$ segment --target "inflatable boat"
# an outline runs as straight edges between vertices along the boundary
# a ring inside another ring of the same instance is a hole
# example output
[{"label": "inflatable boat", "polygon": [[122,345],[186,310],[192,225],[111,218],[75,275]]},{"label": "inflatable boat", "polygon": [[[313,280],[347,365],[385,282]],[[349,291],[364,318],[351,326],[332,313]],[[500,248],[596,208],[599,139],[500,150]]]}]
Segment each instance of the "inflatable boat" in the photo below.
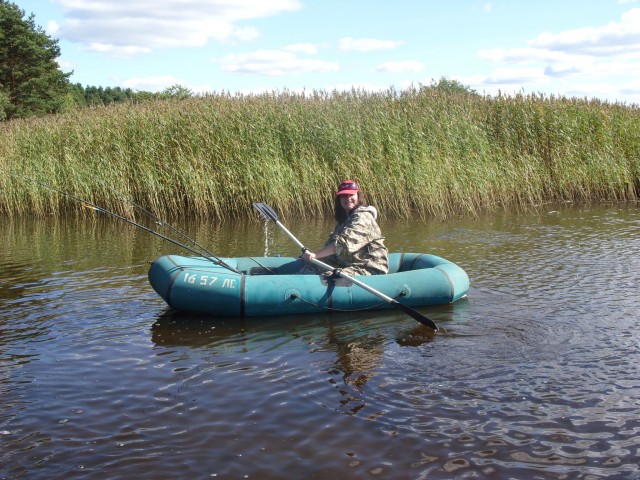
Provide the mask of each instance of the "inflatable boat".
[{"label": "inflatable boat", "polygon": [[[188,257],[168,254],[152,262],[148,274],[150,285],[166,303],[175,310],[229,317],[243,317],[384,309],[393,307],[354,282],[330,274],[318,275],[297,275],[303,265],[302,259],[289,257],[254,257],[224,258],[219,262],[203,257]],[[352,277],[357,280],[409,307],[449,304],[465,296],[469,287],[469,278],[461,267],[436,255],[413,253],[390,253],[389,258],[389,273],[382,275]]]}]

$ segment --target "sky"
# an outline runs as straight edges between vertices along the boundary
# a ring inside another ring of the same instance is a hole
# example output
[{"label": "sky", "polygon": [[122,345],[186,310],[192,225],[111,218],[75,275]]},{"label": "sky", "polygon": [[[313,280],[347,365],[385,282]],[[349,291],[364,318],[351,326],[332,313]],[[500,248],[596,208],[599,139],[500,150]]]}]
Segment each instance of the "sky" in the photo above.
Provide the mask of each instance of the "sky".
[{"label": "sky", "polygon": [[118,87],[157,92],[178,84],[198,94],[208,92],[253,93],[281,91],[341,90],[354,88],[375,91],[433,84],[443,78],[460,83],[486,95],[525,93],[597,99],[635,105],[640,103],[640,0],[206,0],[11,0],[52,37],[59,40],[61,56],[57,59],[64,73],[73,71],[70,81],[86,86]]}]

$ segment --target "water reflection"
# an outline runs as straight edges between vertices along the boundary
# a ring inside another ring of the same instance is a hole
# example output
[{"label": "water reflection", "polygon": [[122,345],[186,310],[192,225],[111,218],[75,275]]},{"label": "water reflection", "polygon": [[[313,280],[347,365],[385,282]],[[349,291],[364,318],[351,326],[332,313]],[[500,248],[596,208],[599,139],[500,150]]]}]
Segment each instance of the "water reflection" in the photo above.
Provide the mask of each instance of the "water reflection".
[{"label": "water reflection", "polygon": [[[454,305],[419,309],[443,328],[435,334],[397,310],[260,319],[215,319],[170,312],[145,280],[148,261],[175,248],[126,225],[93,219],[0,222],[0,311],[0,440],[0,478],[98,478],[107,470],[112,478],[281,478],[284,470],[290,478],[634,478],[638,472],[640,323],[636,300],[639,293],[640,214],[637,208],[619,206],[571,207],[564,205],[525,214],[505,212],[484,217],[419,224],[381,219],[391,249],[431,252],[457,261],[471,275],[470,297]],[[251,221],[238,226],[197,223],[179,226],[219,256],[297,253],[286,237],[273,231],[266,241],[262,223]],[[286,224],[308,244],[323,241],[330,226],[322,221],[307,223],[287,219]]]},{"label": "water reflection", "polygon": [[11,300],[19,298],[24,294],[26,287],[25,282],[28,281],[27,278],[26,272],[30,270],[30,266],[25,262],[14,262],[9,259],[5,259],[0,265],[3,275],[0,279],[0,296],[8,300]]},{"label": "water reflection", "polygon": [[[230,352],[249,354],[262,351],[265,347],[272,348],[274,343],[281,347],[286,344],[289,350],[295,345],[303,347],[312,354],[323,355],[322,363],[329,382],[336,387],[341,397],[334,408],[348,415],[355,415],[367,405],[360,395],[369,381],[383,365],[390,340],[403,347],[417,347],[434,340],[436,334],[430,329],[395,311],[383,312],[356,312],[348,314],[307,315],[299,317],[255,319],[219,318],[214,321],[204,316],[166,310],[151,327],[152,340],[156,346],[168,349],[183,347],[202,350],[198,356],[210,364],[222,363]],[[445,325],[454,319],[459,309],[455,306],[438,306],[429,311],[429,316],[437,319],[439,324]],[[326,352],[334,355],[333,362],[326,359]],[[445,329],[439,335],[449,335]],[[157,354],[167,355],[163,350]]]}]

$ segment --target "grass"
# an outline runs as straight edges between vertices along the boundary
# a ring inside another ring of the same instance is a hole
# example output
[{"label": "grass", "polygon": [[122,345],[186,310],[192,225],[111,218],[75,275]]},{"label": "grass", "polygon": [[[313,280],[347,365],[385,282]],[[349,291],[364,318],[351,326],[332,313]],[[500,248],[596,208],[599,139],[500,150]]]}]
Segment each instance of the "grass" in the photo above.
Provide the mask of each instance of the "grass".
[{"label": "grass", "polygon": [[332,193],[343,178],[359,180],[368,200],[387,215],[445,218],[457,213],[475,213],[485,209],[560,201],[637,200],[640,190],[640,112],[637,106],[582,99],[537,95],[487,97],[468,92],[422,87],[401,91],[328,93],[321,90],[299,94],[286,91],[252,96],[221,94],[178,100],[158,100],[136,105],[125,104],[80,110],[62,115],[0,123],[0,215],[58,215],[83,211],[81,204],[49,187],[61,190],[124,215],[132,212],[131,200],[166,218],[189,216],[224,219],[250,215],[252,202],[266,202],[282,213],[309,217],[328,213],[332,207]]}]

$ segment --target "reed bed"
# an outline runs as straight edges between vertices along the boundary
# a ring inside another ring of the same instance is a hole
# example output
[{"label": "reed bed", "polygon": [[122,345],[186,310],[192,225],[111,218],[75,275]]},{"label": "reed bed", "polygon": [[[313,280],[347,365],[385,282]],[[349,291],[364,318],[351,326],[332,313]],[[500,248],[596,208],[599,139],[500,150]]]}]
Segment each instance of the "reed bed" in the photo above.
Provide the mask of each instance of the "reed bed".
[{"label": "reed bed", "polygon": [[421,87],[399,91],[306,92],[302,94],[285,91],[249,96],[224,93],[178,100],[159,100],[137,105],[125,104],[84,109],[55,116],[0,123],[0,213],[7,215],[56,215],[84,211],[81,204],[55,190],[63,191],[121,214],[131,214],[133,201],[165,218],[191,216],[224,219],[251,215],[252,202],[267,202],[284,215],[315,216],[332,210],[332,193],[341,179],[352,178],[360,182],[367,198],[386,215],[446,218],[455,214],[476,214],[479,210],[561,201],[637,200],[640,190],[640,114],[638,106],[582,99],[537,95],[487,97],[468,92]]}]

